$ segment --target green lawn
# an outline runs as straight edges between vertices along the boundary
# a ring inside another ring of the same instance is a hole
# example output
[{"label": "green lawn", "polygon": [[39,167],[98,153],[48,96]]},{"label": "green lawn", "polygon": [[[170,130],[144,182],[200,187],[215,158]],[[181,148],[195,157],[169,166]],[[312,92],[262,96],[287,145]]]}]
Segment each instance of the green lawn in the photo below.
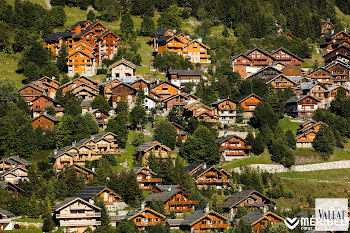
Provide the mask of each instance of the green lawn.
[{"label": "green lawn", "polygon": [[223,168],[229,171],[234,168],[246,166],[252,164],[275,164],[270,160],[270,156],[266,150],[261,156],[252,155],[251,154],[249,158],[242,159],[238,159],[233,161],[224,163]]},{"label": "green lawn", "polygon": [[[25,1],[29,1],[29,2],[37,4],[41,6],[45,9],[47,9],[47,4],[46,6],[45,0],[27,0]],[[12,5],[14,5],[15,0],[6,0],[6,2]]]},{"label": "green lawn", "polygon": [[277,203],[278,209],[282,209],[295,207],[301,204],[306,204],[306,197],[310,196],[314,201],[314,198],[349,198],[350,196],[347,190],[350,190],[350,184],[344,183],[328,183],[303,180],[281,179],[287,189],[292,192],[293,198],[284,198],[274,199]]},{"label": "green lawn", "polygon": [[17,219],[14,221],[19,222],[27,222],[38,223],[42,223],[43,221],[42,219],[28,218],[20,218],[22,219]]},{"label": "green lawn", "polygon": [[25,78],[23,74],[18,74],[15,72],[17,69],[17,63],[19,59],[20,55],[18,54],[8,54],[1,52],[0,53],[0,79],[10,79],[14,80],[15,83],[18,88],[22,86],[23,86],[22,81]]},{"label": "green lawn", "polygon": [[285,132],[290,129],[290,131],[291,129],[294,135],[295,135],[299,126],[300,123],[298,122],[293,122],[289,120],[291,119],[285,118],[279,120],[279,124],[280,126],[283,130]]},{"label": "green lawn", "polygon": [[43,232],[41,228],[38,228],[34,229],[19,229],[7,231],[4,232],[8,233],[41,233]]},{"label": "green lawn", "polygon": [[333,169],[331,170],[310,171],[306,172],[295,172],[277,173],[278,176],[283,177],[291,178],[312,179],[329,181],[333,181],[350,182],[350,169]]}]

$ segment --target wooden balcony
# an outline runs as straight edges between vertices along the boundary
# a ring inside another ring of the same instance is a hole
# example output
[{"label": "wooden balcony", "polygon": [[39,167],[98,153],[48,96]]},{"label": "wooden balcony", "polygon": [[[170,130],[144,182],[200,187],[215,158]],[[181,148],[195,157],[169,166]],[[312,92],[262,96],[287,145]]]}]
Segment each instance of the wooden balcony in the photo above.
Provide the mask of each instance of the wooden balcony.
[{"label": "wooden balcony", "polygon": [[68,227],[85,226],[97,226],[101,225],[101,221],[88,221],[80,220],[76,220],[74,221],[64,221],[60,222],[60,227]]},{"label": "wooden balcony", "polygon": [[197,204],[200,202],[198,201],[171,201],[167,203],[170,205],[180,205],[178,206],[185,205],[192,205]]},{"label": "wooden balcony", "polygon": [[197,185],[198,184],[214,184],[212,185],[217,184],[227,184],[232,182],[232,180],[222,179],[209,179],[205,180],[197,180],[195,181]]},{"label": "wooden balcony", "polygon": [[207,172],[206,175],[206,177],[217,177],[217,173],[215,172]]},{"label": "wooden balcony", "polygon": [[140,186],[139,188],[142,190],[152,190],[153,188],[153,186]]},{"label": "wooden balcony", "polygon": [[97,218],[101,217],[101,213],[81,213],[79,214],[57,214],[56,217],[58,219],[69,219],[73,218],[71,219],[78,218]]},{"label": "wooden balcony", "polygon": [[162,178],[152,178],[148,179],[137,179],[137,182],[142,183],[149,183],[158,182],[162,182]]},{"label": "wooden balcony", "polygon": [[210,55],[204,54],[200,54],[200,58],[210,58]]},{"label": "wooden balcony", "polygon": [[136,222],[134,223],[138,226],[147,226],[152,225],[163,224],[164,226],[165,222],[166,221],[156,221],[152,222]]},{"label": "wooden balcony", "polygon": [[223,228],[228,228],[232,226],[230,224],[222,223],[220,224],[206,224],[200,225],[200,228],[203,229],[208,229]]}]

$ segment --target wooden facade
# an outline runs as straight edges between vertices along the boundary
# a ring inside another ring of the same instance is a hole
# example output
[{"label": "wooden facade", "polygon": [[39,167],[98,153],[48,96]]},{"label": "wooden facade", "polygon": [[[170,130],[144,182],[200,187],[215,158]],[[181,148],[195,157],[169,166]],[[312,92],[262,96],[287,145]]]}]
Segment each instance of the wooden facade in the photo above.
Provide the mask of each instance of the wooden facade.
[{"label": "wooden facade", "polygon": [[241,137],[234,135],[230,135],[228,136],[224,136],[216,140],[219,145],[222,156],[222,160],[225,161],[231,161],[235,159],[238,159],[243,158],[248,154],[249,154],[252,147],[248,143],[246,140],[241,138]]},{"label": "wooden facade", "polygon": [[35,117],[39,116],[41,112],[45,110],[45,108],[50,107],[48,106],[53,106],[56,112],[57,112],[55,116],[57,116],[62,117],[64,113],[64,107],[61,106],[58,102],[51,98],[45,95],[41,95],[43,96],[40,96],[31,101],[32,105],[31,104],[32,116]]},{"label": "wooden facade", "polygon": [[162,178],[156,178],[157,174],[154,172],[148,167],[134,167],[133,170],[134,171],[136,175],[136,179],[139,184],[140,189],[145,190],[153,190],[153,187],[159,183],[163,182],[162,181]]},{"label": "wooden facade", "polygon": [[247,225],[251,227],[255,232],[259,233],[262,229],[266,229],[267,228],[269,224],[276,224],[284,221],[285,220],[281,217],[275,214],[270,211],[264,214],[256,211],[254,211],[244,216],[243,217],[243,218]]},{"label": "wooden facade", "polygon": [[250,94],[242,96],[235,100],[235,103],[241,105],[241,106],[244,110],[243,116],[248,118],[252,116],[255,109],[258,103],[262,102],[262,98],[257,95],[253,93]]},{"label": "wooden facade", "polygon": [[338,55],[341,54],[345,56],[345,57],[349,57],[350,55],[350,48],[346,46],[340,46],[335,49],[331,51],[324,55],[323,56],[325,64],[326,65],[327,65],[336,60],[337,60]]},{"label": "wooden facade", "polygon": [[273,88],[284,90],[288,88],[292,88],[292,89],[297,86],[297,83],[286,76],[285,77],[282,73],[274,78],[270,79],[266,84],[270,84]]},{"label": "wooden facade", "polygon": [[286,101],[286,108],[287,114],[294,117],[303,118],[311,118],[318,107],[319,100],[313,97],[308,95],[303,95],[305,96],[298,96],[294,97],[289,100]]},{"label": "wooden facade", "polygon": [[[67,167],[67,169],[71,169],[70,168],[74,169],[77,174],[78,177],[82,177],[84,179],[85,183],[86,184],[87,184],[93,181],[93,180],[96,175],[97,174],[93,171],[83,166],[81,166],[77,164],[73,164],[72,166]],[[60,179],[64,174],[65,170],[60,170],[62,171],[57,172],[56,177],[58,179]]]},{"label": "wooden facade", "polygon": [[171,149],[164,145],[156,141],[149,141],[151,142],[147,142],[140,146],[135,149],[135,151],[138,155],[139,159],[141,160],[143,164],[147,164],[148,157],[152,154],[153,155],[157,158],[161,159],[165,159],[170,158],[175,159],[176,157],[176,155],[174,154],[170,154],[171,150]]},{"label": "wooden facade", "polygon": [[300,58],[294,54],[283,48],[280,48],[271,52],[272,56],[274,57],[276,61],[283,63],[287,65],[301,66],[304,61]]},{"label": "wooden facade", "polygon": [[127,77],[135,76],[136,65],[131,62],[124,59],[122,59],[114,63],[108,67],[108,70],[110,70],[112,78]]},{"label": "wooden facade", "polygon": [[317,82],[321,83],[325,85],[331,85],[333,84],[332,77],[330,71],[327,70],[323,68],[320,67],[310,72],[306,77]]},{"label": "wooden facade", "polygon": [[162,82],[152,87],[152,91],[158,95],[161,96],[162,99],[164,99],[171,96],[176,94],[179,93],[179,87],[169,82],[165,81]]},{"label": "wooden facade", "polygon": [[110,103],[112,103],[112,107],[115,108],[116,108],[118,102],[122,101],[127,101],[129,105],[130,109],[131,108],[133,107],[136,100],[136,98],[137,90],[129,85],[125,83],[121,83],[111,88],[111,96],[109,100]]},{"label": "wooden facade", "polygon": [[165,221],[164,220],[166,217],[163,215],[149,208],[144,208],[146,209],[137,210],[132,212],[130,215],[133,214],[133,215],[126,219],[128,220],[132,220],[137,226],[140,232],[142,232],[147,226],[160,224],[165,225]]},{"label": "wooden facade", "polygon": [[42,114],[44,115],[40,115],[32,120],[34,130],[35,129],[38,127],[40,127],[44,130],[50,130],[54,128],[60,121],[54,117],[50,115],[46,114]]},{"label": "wooden facade", "polygon": [[299,77],[303,76],[303,72],[300,68],[293,65],[287,65],[286,67],[282,68],[282,71],[281,69],[283,75],[288,76],[301,76]]},{"label": "wooden facade", "polygon": [[47,91],[44,89],[38,87],[32,84],[27,84],[18,90],[19,94],[23,97],[26,102],[30,102],[39,97],[43,95],[47,95]]}]

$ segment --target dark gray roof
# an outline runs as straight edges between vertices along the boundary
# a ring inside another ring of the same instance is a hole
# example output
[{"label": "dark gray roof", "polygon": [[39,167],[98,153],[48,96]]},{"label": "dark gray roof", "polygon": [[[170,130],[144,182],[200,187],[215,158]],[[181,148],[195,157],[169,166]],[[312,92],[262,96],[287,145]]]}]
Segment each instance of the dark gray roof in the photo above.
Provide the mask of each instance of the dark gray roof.
[{"label": "dark gray roof", "polygon": [[156,29],[149,34],[149,36],[156,36],[154,37],[160,36],[164,36],[165,32],[169,30],[170,29],[163,28],[160,28]]},{"label": "dark gray roof", "polygon": [[154,200],[155,201],[162,201],[164,202],[180,191],[180,189],[170,189],[170,191],[163,191],[160,193],[151,193],[145,200],[145,201],[150,202]]},{"label": "dark gray roof", "polygon": [[27,171],[27,169],[19,166],[17,166],[13,168],[9,170],[8,170],[3,173],[0,174],[1,177],[13,172],[14,171],[18,169],[20,169],[26,171]]},{"label": "dark gray roof", "polygon": [[48,114],[43,114],[37,117],[32,120],[33,121],[42,116],[45,117],[54,122],[60,122],[60,120],[59,120],[53,116]]},{"label": "dark gray roof", "polygon": [[185,225],[189,226],[190,225],[199,219],[203,217],[207,214],[205,210],[198,210],[193,213],[194,214],[188,215],[188,216],[184,218],[184,220],[181,225]]},{"label": "dark gray roof", "polygon": [[85,106],[90,107],[91,106],[90,101],[86,100],[84,100],[81,102],[81,106]]},{"label": "dark gray roof", "polygon": [[227,100],[229,100],[229,98],[224,98],[226,99],[219,99],[216,101],[210,104],[212,106],[214,106],[223,102]]},{"label": "dark gray roof", "polygon": [[156,185],[155,188],[156,186],[159,190],[163,191],[167,191],[169,189],[178,189],[182,186],[178,185]]},{"label": "dark gray roof", "polygon": [[204,72],[201,70],[174,70],[170,69],[169,71],[168,69],[168,73],[172,75],[172,74],[183,75],[204,75]]},{"label": "dark gray roof", "polygon": [[254,211],[250,212],[246,215],[241,218],[244,220],[245,224],[249,226],[253,223],[262,218],[265,215],[262,212],[258,211]]},{"label": "dark gray roof", "polygon": [[173,36],[164,36],[160,37],[157,41],[159,43],[164,43],[165,42]]},{"label": "dark gray roof", "polygon": [[318,101],[318,102],[320,101],[315,98],[309,95],[301,95],[299,96],[295,96],[286,101],[285,103],[296,103],[305,98],[308,97],[312,98]]},{"label": "dark gray roof", "polygon": [[75,32],[65,31],[64,32],[60,32],[52,33],[50,35],[44,39],[44,42],[58,41],[60,37],[66,38],[70,37],[75,34],[73,33]]},{"label": "dark gray roof", "polygon": [[81,25],[83,25],[88,21],[86,20],[82,21],[79,21],[72,26],[70,27],[73,29]]},{"label": "dark gray roof", "polygon": [[236,135],[226,135],[228,136],[223,136],[217,139],[216,142],[216,143],[220,144],[228,140],[233,137],[239,138],[240,139],[245,142],[247,142],[246,140]]},{"label": "dark gray roof", "polygon": [[184,170],[188,172],[189,173],[195,169],[199,166],[203,165],[201,164],[203,163],[194,163],[190,164],[190,165],[185,167]]},{"label": "dark gray roof", "polygon": [[185,219],[167,219],[166,221],[169,226],[179,226],[183,224],[184,220]]},{"label": "dark gray roof", "polygon": [[11,218],[16,216],[12,213],[4,209],[0,208],[0,214],[5,216],[7,218]]},{"label": "dark gray roof", "polygon": [[30,162],[24,159],[20,158],[20,156],[12,156],[6,159],[9,160],[16,162],[18,164],[22,164],[26,166],[30,166],[31,164]]},{"label": "dark gray roof", "polygon": [[2,187],[4,189],[8,188],[6,187],[11,187],[15,189],[20,192],[25,192],[24,190],[20,188],[16,185],[8,182],[6,181],[0,181],[0,187]]},{"label": "dark gray roof", "polygon": [[73,147],[70,145],[68,146],[66,146],[56,151],[58,152],[55,154],[50,155],[48,158],[50,159],[58,157],[66,151],[71,148]]},{"label": "dark gray roof", "polygon": [[148,142],[147,142],[140,146],[135,149],[136,152],[141,152],[145,151],[150,148],[158,144],[158,142],[156,141],[150,141]]},{"label": "dark gray roof", "polygon": [[238,203],[246,198],[251,195],[251,193],[255,192],[255,190],[249,189],[245,190],[240,191],[242,192],[237,192],[233,194],[229,197],[222,203],[221,207],[225,209],[230,208],[231,208]]},{"label": "dark gray roof", "polygon": [[106,186],[88,186],[86,187],[78,192],[78,193],[74,196],[79,197],[87,201],[94,198],[96,195],[97,194],[101,192],[102,190],[106,188]]},{"label": "dark gray roof", "polygon": [[103,132],[101,133],[100,133],[96,135],[94,135],[92,139],[97,141],[98,140],[99,140],[108,134],[112,132]]}]

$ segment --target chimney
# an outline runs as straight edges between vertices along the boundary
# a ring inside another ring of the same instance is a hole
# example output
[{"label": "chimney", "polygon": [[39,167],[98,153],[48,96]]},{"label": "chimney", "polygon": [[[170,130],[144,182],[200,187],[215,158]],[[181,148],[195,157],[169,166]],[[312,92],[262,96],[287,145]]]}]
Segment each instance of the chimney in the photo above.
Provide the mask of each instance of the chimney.
[{"label": "chimney", "polygon": [[76,144],[76,139],[73,143],[72,141],[72,146],[75,146]]},{"label": "chimney", "polygon": [[200,36],[197,40],[202,43],[202,38]]},{"label": "chimney", "polygon": [[207,169],[207,164],[205,163],[203,163],[202,167],[204,168],[202,169]]},{"label": "chimney", "polygon": [[54,149],[54,155],[57,155],[57,149]]},{"label": "chimney", "polygon": [[94,172],[95,172],[95,168],[93,166],[91,170]]},{"label": "chimney", "polygon": [[169,193],[171,191],[171,187],[168,187],[167,190]]},{"label": "chimney", "polygon": [[210,210],[209,205],[208,203],[205,207],[204,211],[206,212],[204,213],[208,213]]},{"label": "chimney", "polygon": [[52,79],[55,80],[56,79],[55,76],[52,76]]},{"label": "chimney", "polygon": [[242,186],[239,186],[238,188],[238,192],[242,192]]},{"label": "chimney", "polygon": [[90,138],[93,139],[94,139],[94,136],[92,134]]},{"label": "chimney", "polygon": [[146,204],[147,203],[143,202],[141,204],[141,210],[144,210],[146,208]]},{"label": "chimney", "polygon": [[266,214],[268,210],[268,208],[269,207],[265,206],[263,208],[263,214]]}]

